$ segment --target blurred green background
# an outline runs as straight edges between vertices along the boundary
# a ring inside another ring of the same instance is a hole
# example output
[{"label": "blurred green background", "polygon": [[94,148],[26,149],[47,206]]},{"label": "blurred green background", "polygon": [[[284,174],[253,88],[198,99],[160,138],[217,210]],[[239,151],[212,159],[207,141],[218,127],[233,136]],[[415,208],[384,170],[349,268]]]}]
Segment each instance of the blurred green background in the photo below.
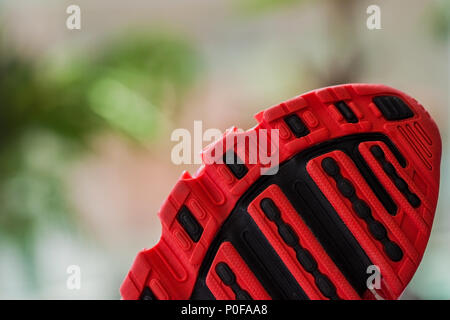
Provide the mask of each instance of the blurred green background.
[{"label": "blurred green background", "polygon": [[[232,125],[247,128],[255,124],[249,115],[280,101],[317,87],[349,82],[384,83],[409,93],[426,106],[439,125],[444,145],[440,200],[435,224],[423,262],[403,297],[413,299],[450,299],[450,241],[448,143],[450,52],[449,34],[450,2],[413,0],[378,1],[348,0],[234,0],[122,1],[0,0],[0,298],[118,299],[118,289],[138,250],[155,244],[161,234],[156,212],[184,168],[195,173],[196,166],[175,166],[170,159],[170,132],[179,127],[193,129],[193,120],[203,120],[204,129],[213,127],[224,130]],[[366,29],[366,7],[377,3],[381,8],[382,30]],[[81,6],[81,30],[68,30],[65,25],[67,8],[71,3]],[[68,290],[66,270],[69,265],[81,266],[81,290]]]}]

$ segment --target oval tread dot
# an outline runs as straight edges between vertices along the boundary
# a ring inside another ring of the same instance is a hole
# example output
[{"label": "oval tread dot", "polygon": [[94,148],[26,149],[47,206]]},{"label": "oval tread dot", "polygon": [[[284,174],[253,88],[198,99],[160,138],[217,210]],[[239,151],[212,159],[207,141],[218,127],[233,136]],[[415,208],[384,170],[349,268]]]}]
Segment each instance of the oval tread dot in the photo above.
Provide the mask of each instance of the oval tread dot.
[{"label": "oval tread dot", "polygon": [[384,171],[389,175],[394,175],[396,173],[395,170],[394,166],[391,163],[387,162],[383,162],[382,166]]},{"label": "oval tread dot", "polygon": [[229,286],[233,285],[236,281],[236,278],[233,272],[226,263],[221,262],[216,265],[215,269],[217,274],[221,280],[222,280],[225,285]]},{"label": "oval tread dot", "polygon": [[394,179],[394,183],[399,190],[403,192],[406,191],[407,187],[407,185],[405,181],[401,178],[398,177]]},{"label": "oval tread dot", "polygon": [[285,123],[286,123],[294,135],[298,138],[304,137],[310,133],[309,129],[307,127],[299,117],[297,114],[293,114],[284,118]]},{"label": "oval tread dot", "polygon": [[293,230],[291,226],[285,223],[279,224],[278,231],[283,240],[287,245],[291,247],[294,247],[298,244],[299,240],[297,235]]},{"label": "oval tread dot", "polygon": [[336,289],[335,287],[328,278],[322,274],[318,274],[315,278],[315,282],[317,286],[324,296],[328,298],[331,298],[336,296]]},{"label": "oval tread dot", "polygon": [[278,208],[274,203],[272,199],[268,198],[261,199],[260,206],[268,219],[272,221],[274,221],[280,218],[281,217],[280,212]]},{"label": "oval tread dot", "polygon": [[357,123],[358,121],[358,119],[350,107],[343,101],[338,101],[335,105],[338,110],[343,116],[346,120],[347,122],[352,123]]},{"label": "oval tread dot", "polygon": [[344,178],[340,179],[339,179],[337,183],[337,187],[344,197],[351,198],[355,193],[355,189],[350,181]]},{"label": "oval tread dot", "polygon": [[186,206],[182,206],[180,210],[177,215],[177,219],[180,224],[194,243],[199,241],[201,237],[203,232],[203,228],[196,219],[192,213]]},{"label": "oval tread dot", "polygon": [[389,257],[392,260],[396,262],[400,261],[403,257],[403,253],[401,249],[396,243],[392,241],[389,241],[384,245],[384,249],[386,253]]},{"label": "oval tread dot", "polygon": [[298,260],[306,271],[310,273],[317,269],[318,266],[317,263],[312,256],[308,250],[304,249],[298,249],[296,255]]},{"label": "oval tread dot", "polygon": [[366,202],[358,198],[357,200],[353,201],[352,205],[354,210],[358,216],[362,219],[365,219],[371,217],[371,211],[370,207],[366,204]]},{"label": "oval tread dot", "polygon": [[340,172],[340,171],[339,167],[334,159],[330,157],[329,157],[322,159],[322,167],[327,174],[331,176],[335,176],[339,174]]},{"label": "oval tread dot", "polygon": [[243,290],[239,285],[236,280],[236,276],[229,266],[224,262],[220,262],[215,266],[216,273],[225,285],[231,288],[231,289],[235,295],[235,300],[253,300],[247,291]]},{"label": "oval tread dot", "polygon": [[141,295],[140,300],[157,300],[157,298],[156,297],[148,286],[145,286]]},{"label": "oval tread dot", "polygon": [[376,145],[375,145],[370,148],[371,152],[374,156],[375,158],[380,159],[384,159],[385,156],[383,151],[380,146]]},{"label": "oval tread dot", "polygon": [[223,156],[223,160],[225,164],[237,179],[241,179],[245,176],[248,171],[248,169],[244,163],[233,150],[228,150]]},{"label": "oval tread dot", "polygon": [[387,232],[385,227],[379,222],[375,220],[370,223],[369,223],[368,227],[370,232],[377,240],[381,240],[387,237]]},{"label": "oval tread dot", "polygon": [[415,208],[418,208],[420,206],[421,202],[417,195],[412,193],[409,193],[407,197],[408,202]]}]

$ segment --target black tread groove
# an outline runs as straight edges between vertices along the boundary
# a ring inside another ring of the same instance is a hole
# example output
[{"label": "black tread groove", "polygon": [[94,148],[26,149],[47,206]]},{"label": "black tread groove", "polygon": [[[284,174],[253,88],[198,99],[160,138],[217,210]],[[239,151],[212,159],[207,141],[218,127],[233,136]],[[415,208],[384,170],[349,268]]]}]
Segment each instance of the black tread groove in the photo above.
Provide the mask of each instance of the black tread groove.
[{"label": "black tread groove", "polygon": [[[302,266],[305,264],[306,266],[305,270],[313,275],[316,284],[324,296],[335,301],[339,299],[336,292],[336,288],[327,276],[321,273],[317,267],[317,263],[308,250],[302,247],[298,236],[289,224],[285,223],[278,214],[277,218],[271,221],[276,224],[279,234],[285,243],[295,251],[297,259]],[[269,207],[266,205],[262,205],[262,201],[271,202],[270,207],[277,207],[271,198],[264,198],[260,203],[261,208],[268,218],[272,216],[270,211],[267,213],[264,208]],[[305,257],[305,261],[301,260]]]},{"label": "black tread groove", "polygon": [[248,171],[247,167],[245,165],[242,160],[238,157],[234,150],[230,150],[224,154],[223,159],[224,162],[232,173],[237,179],[240,179],[244,177]]},{"label": "black tread groove", "polygon": [[216,265],[215,269],[216,273],[225,285],[231,288],[235,295],[236,300],[253,300],[247,291],[242,289],[236,281],[236,277],[234,273],[228,265],[224,262],[220,262]]},{"label": "black tread groove", "polygon": [[373,101],[385,118],[389,121],[401,120],[409,118],[414,115],[413,113],[406,103],[400,98],[396,96],[378,96],[373,98]]},{"label": "black tread groove", "polygon": [[188,208],[186,206],[182,206],[180,210],[177,215],[177,220],[189,236],[193,242],[198,242],[203,232],[203,228],[195,218]]},{"label": "black tread groove", "polygon": [[146,286],[143,290],[140,297],[140,300],[158,300],[153,293],[150,288]]},{"label": "black tread groove", "polygon": [[[297,212],[309,227],[330,257],[359,295],[363,295],[366,290],[367,267],[373,264],[359,244],[342,221],[332,206],[306,171],[306,163],[311,159],[334,150],[341,150],[352,158],[360,172],[381,202],[395,214],[397,207],[373,173],[358,150],[358,146],[361,142],[372,141],[381,141],[387,145],[402,166],[406,166],[406,160],[391,141],[385,135],[378,133],[369,133],[342,137],[322,143],[301,152],[281,164],[277,174],[270,176],[262,176],[251,186],[238,201],[219,231],[209,248],[200,269],[191,299],[215,299],[206,285],[206,276],[221,244],[226,241],[230,241],[272,299],[309,299],[306,295],[246,210],[249,204],[270,185],[275,184],[279,186]],[[304,250],[298,250],[296,254],[304,269],[311,271],[318,267],[310,253]],[[353,206],[360,217],[364,217],[372,213],[364,202],[354,201]],[[280,215],[279,211],[268,202],[265,204],[261,202],[271,220],[276,220]],[[329,173],[338,174],[340,169],[329,167]],[[394,244],[387,244],[391,251],[397,251]],[[326,284],[321,279],[320,284],[325,291]]]},{"label": "black tread groove", "polygon": [[343,101],[338,101],[340,102],[336,102],[335,105],[338,110],[343,116],[346,120],[347,122],[352,123],[357,123],[358,121],[358,119],[351,108]]},{"label": "black tread groove", "polygon": [[[398,207],[390,195],[385,188],[378,179],[361,154],[357,148],[353,152],[353,158],[358,168],[361,172],[366,181],[369,185],[388,213],[394,217],[397,213]],[[402,159],[403,163],[407,162],[403,159]],[[391,150],[396,150],[395,148]]]},{"label": "black tread groove", "polygon": [[[353,208],[358,207],[363,208],[364,212],[356,212],[359,217],[364,220],[372,237],[383,244],[383,248],[387,255],[391,260],[396,262],[401,260],[403,256],[403,252],[396,243],[389,239],[386,229],[382,223],[377,220],[372,216],[370,207],[361,199],[356,195],[355,190],[350,181],[345,178],[340,174],[331,175],[335,181],[338,188],[342,195],[350,200]],[[333,161],[335,166],[339,166],[337,162],[331,157],[327,157],[322,160],[322,168],[329,166]],[[352,193],[348,190],[340,188],[342,181],[347,181],[346,187],[352,190]]]},{"label": "black tread groove", "polygon": [[421,201],[417,195],[410,190],[406,182],[400,177],[392,164],[385,157],[383,150],[378,146],[372,146],[370,149],[371,152],[377,160],[381,165],[384,171],[390,178],[393,182],[396,187],[403,195],[411,205],[413,208],[417,208],[421,206]]},{"label": "black tread groove", "polygon": [[309,129],[306,126],[300,118],[295,113],[284,118],[284,120],[290,129],[297,138],[303,137],[310,133]]}]

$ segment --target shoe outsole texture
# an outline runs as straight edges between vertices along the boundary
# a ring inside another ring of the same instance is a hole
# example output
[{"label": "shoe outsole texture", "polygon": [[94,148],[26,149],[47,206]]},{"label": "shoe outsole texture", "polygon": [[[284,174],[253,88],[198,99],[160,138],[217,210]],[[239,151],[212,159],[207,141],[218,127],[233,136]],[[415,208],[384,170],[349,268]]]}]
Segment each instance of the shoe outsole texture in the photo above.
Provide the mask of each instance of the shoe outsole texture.
[{"label": "shoe outsole texture", "polygon": [[[159,215],[162,225],[162,238],[153,248],[140,251],[120,289],[122,299],[254,299],[376,299],[398,299],[420,264],[429,237],[437,202],[440,172],[441,142],[437,126],[423,107],[414,99],[402,92],[384,85],[362,84],[346,84],[311,91],[256,114],[257,125],[244,133],[234,128],[226,132],[222,140],[215,142],[224,144],[228,135],[243,135],[263,129],[279,129],[279,144],[269,142],[265,147],[279,152],[279,171],[273,175],[261,175],[262,163],[205,163],[194,177],[185,171],[160,209]],[[381,288],[367,290],[368,268],[375,264],[381,273]],[[222,158],[230,151],[235,158],[247,159],[248,148],[237,145],[223,147]]]}]

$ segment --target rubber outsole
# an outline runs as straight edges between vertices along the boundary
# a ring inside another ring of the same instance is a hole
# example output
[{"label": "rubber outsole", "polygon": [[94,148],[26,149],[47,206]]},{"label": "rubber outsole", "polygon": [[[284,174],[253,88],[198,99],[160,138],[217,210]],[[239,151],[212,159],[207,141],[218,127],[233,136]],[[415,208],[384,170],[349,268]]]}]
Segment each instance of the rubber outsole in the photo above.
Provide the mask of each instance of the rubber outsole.
[{"label": "rubber outsole", "polygon": [[[440,172],[441,142],[437,127],[425,109],[413,98],[395,89],[383,85],[348,84],[311,91],[256,114],[257,126],[242,133],[233,128],[225,133],[223,138],[204,150],[204,164],[195,177],[185,171],[160,210],[159,215],[162,225],[162,235],[158,244],[139,253],[120,289],[122,299],[238,299],[375,299],[375,295],[387,299],[397,299],[412,278],[422,258],[430,233],[437,202]],[[249,149],[252,143],[258,148],[278,154],[280,163],[277,173],[270,175],[261,175],[265,171],[273,169],[258,158],[255,164],[249,160]],[[278,129],[279,141],[257,139],[246,145],[231,143],[229,137],[241,138],[270,129]],[[381,288],[367,289],[368,269],[375,264],[381,272]],[[205,161],[206,153],[222,161]]]}]

